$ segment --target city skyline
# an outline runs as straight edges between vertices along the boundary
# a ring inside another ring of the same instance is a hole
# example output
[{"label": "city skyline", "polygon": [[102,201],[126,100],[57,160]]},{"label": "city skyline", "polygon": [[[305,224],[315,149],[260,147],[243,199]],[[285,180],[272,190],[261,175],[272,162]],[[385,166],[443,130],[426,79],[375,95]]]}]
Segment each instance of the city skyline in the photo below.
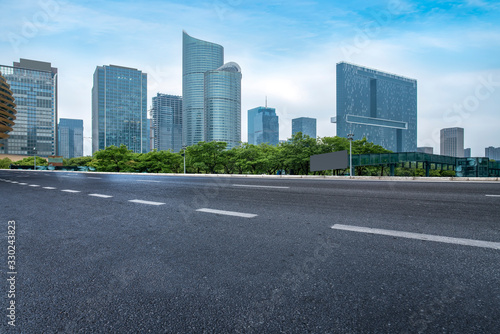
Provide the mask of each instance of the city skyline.
[{"label": "city skyline", "polygon": [[[390,1],[354,2],[347,3],[320,1],[314,3],[290,2],[285,5],[274,3],[247,3],[236,1],[145,2],[140,5],[125,1],[118,6],[113,2],[90,2],[83,4],[72,1],[28,1],[8,3],[3,8],[10,13],[0,24],[5,34],[0,40],[2,51],[0,64],[9,64],[21,58],[50,62],[59,69],[59,116],[63,118],[80,118],[85,120],[85,137],[90,137],[90,90],[93,83],[88,79],[97,65],[106,63],[140,68],[150,76],[147,102],[149,107],[153,96],[158,92],[181,95],[182,42],[179,33],[183,29],[200,38],[225,46],[227,61],[236,61],[245,71],[242,87],[242,112],[263,104],[266,94],[280,117],[280,139],[291,137],[291,119],[303,116],[302,110],[311,110],[308,115],[318,119],[318,136],[335,136],[335,125],[329,122],[329,117],[335,115],[335,63],[345,61],[417,79],[419,84],[418,103],[418,146],[429,146],[439,151],[439,130],[448,127],[464,127],[467,132],[465,147],[472,147],[472,156],[483,156],[485,146],[500,146],[498,133],[500,96],[500,60],[491,56],[499,52],[499,5],[493,2],[467,1],[459,3],[439,3]],[[246,115],[242,114],[242,128],[247,129]],[[90,154],[89,142],[86,138],[86,154]],[[272,30],[262,22],[273,22]],[[242,131],[242,140],[247,141],[246,131]]]}]

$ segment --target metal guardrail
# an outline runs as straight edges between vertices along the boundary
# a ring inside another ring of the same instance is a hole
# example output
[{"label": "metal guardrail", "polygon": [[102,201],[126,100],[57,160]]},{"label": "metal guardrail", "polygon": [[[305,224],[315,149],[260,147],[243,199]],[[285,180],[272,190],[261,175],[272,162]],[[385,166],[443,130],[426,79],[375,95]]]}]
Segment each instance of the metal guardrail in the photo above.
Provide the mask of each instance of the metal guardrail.
[{"label": "metal guardrail", "polygon": [[[36,170],[49,170],[70,171],[82,171],[87,172],[91,171],[95,171],[97,170],[93,167],[83,166],[36,166]],[[18,165],[10,165],[10,169],[11,169],[35,170],[34,166]]]}]

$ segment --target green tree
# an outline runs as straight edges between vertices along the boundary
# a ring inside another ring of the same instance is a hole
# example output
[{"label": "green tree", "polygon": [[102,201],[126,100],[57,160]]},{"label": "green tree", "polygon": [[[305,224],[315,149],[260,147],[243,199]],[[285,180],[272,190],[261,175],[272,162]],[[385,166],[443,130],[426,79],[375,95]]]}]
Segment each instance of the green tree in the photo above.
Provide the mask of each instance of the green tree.
[{"label": "green tree", "polygon": [[[12,164],[26,166],[34,166],[35,158],[35,157],[31,156],[30,156],[17,161]],[[44,158],[40,157],[36,157],[36,163],[37,166],[47,166],[48,164],[47,160]]]},{"label": "green tree", "polygon": [[8,158],[7,157],[1,160],[0,161],[0,169],[8,169],[9,167],[12,163],[12,161]]},{"label": "green tree", "polygon": [[136,170],[139,172],[160,173],[179,173],[182,168],[183,159],[180,154],[177,154],[170,151],[159,151],[155,150],[141,155],[137,158]]},{"label": "green tree", "polygon": [[130,149],[129,151],[123,143],[120,147],[112,146],[107,147],[103,150],[98,151],[94,153],[94,159],[91,164],[99,171],[116,172],[126,172],[135,171],[134,166],[135,162],[134,160],[134,155]]},{"label": "green tree", "polygon": [[[201,169],[207,173],[215,173],[218,167],[223,167],[223,152],[226,148],[227,144],[224,142],[214,142],[199,142],[198,144],[190,146],[186,150],[186,157],[189,162],[189,166],[195,169],[199,173]],[[188,161],[186,164],[188,165]]]},{"label": "green tree", "polygon": [[90,166],[88,165],[92,162],[93,158],[92,156],[85,156],[83,157],[76,157],[68,159],[67,160],[65,163],[66,166]]}]

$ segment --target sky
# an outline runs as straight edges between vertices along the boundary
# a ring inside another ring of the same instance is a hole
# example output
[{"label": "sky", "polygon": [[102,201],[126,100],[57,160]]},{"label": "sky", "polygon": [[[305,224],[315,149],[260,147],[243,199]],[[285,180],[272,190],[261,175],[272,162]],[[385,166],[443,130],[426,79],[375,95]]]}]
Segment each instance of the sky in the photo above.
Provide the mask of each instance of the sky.
[{"label": "sky", "polygon": [[242,67],[242,140],[247,141],[247,110],[264,105],[267,96],[268,106],[276,109],[280,125],[280,140],[291,137],[291,119],[299,117],[317,117],[317,136],[336,136],[335,124],[330,123],[330,117],[336,116],[336,63],[344,61],[415,79],[418,86],[418,146],[434,146],[434,153],[439,154],[439,129],[461,126],[465,129],[465,148],[472,148],[472,156],[484,156],[484,148],[489,146],[500,147],[500,3],[496,1],[470,0],[462,1],[412,1],[408,0],[360,1],[267,0],[145,1],[0,0],[0,64],[10,66],[21,58],[50,62],[59,71],[59,118],[84,119],[84,153],[91,155],[91,94],[93,74],[97,66],[114,65],[136,68],[148,74],[148,110],[156,93],[182,95],[182,30],[194,37],[222,45],[225,53],[225,62],[234,61]]}]

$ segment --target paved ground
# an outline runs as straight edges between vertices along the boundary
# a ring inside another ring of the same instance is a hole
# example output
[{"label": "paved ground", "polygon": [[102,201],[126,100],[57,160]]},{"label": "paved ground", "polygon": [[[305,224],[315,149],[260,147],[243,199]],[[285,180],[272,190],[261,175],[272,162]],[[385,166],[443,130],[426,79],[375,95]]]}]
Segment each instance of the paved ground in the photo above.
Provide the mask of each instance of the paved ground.
[{"label": "paved ground", "polygon": [[[146,175],[111,175],[107,174],[0,170],[0,236],[3,261],[0,265],[3,283],[1,332],[44,333],[423,333],[498,333],[500,329],[500,184],[483,183],[348,181],[174,177]],[[15,298],[9,298],[8,237],[8,223],[15,220]],[[8,324],[8,303],[15,300],[15,329]],[[394,236],[369,233],[374,232],[390,234],[394,231],[414,233]],[[353,226],[380,230],[351,231]],[[443,237],[435,241],[424,241],[429,235]],[[473,240],[487,242],[472,245]]]}]

